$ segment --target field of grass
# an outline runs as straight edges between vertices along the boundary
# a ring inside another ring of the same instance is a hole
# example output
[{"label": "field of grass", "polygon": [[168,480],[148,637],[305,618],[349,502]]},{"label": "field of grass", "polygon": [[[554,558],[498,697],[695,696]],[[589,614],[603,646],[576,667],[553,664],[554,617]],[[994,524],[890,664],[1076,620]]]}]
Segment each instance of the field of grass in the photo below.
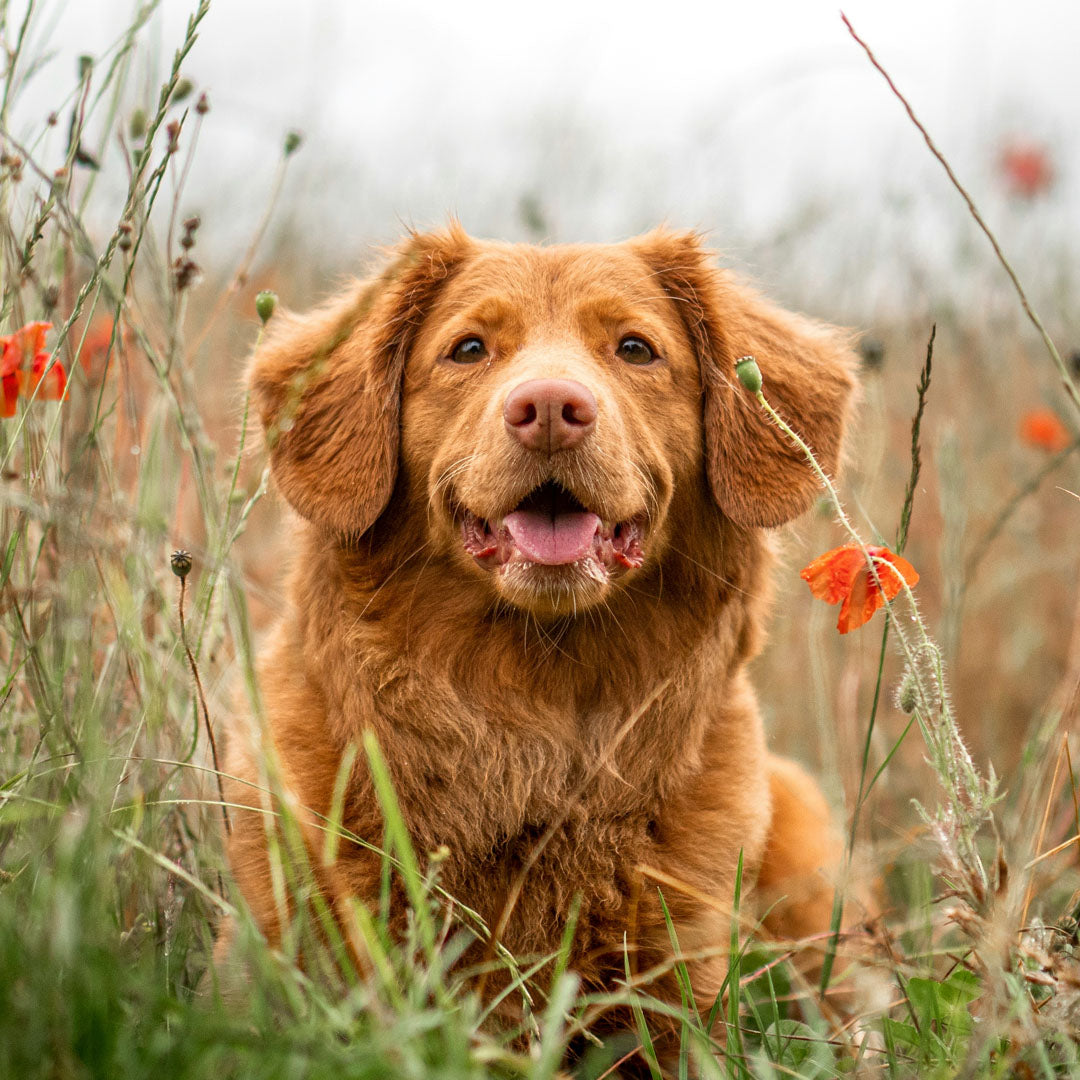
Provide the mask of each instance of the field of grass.
[{"label": "field of grass", "polygon": [[[880,880],[882,916],[862,926],[850,906],[836,915],[843,932],[815,944],[827,958],[822,984],[808,984],[748,918],[734,920],[732,970],[712,1017],[662,1009],[639,977],[614,992],[641,1017],[637,1033],[604,1045],[588,1029],[604,1002],[581,991],[562,957],[500,957],[522,1018],[513,1031],[494,1023],[453,962],[482,927],[440,893],[437,861],[422,875],[386,787],[386,874],[401,874],[414,906],[407,940],[391,940],[384,907],[362,920],[370,972],[341,970],[320,928],[297,924],[281,951],[270,950],[245,920],[221,853],[221,814],[209,735],[239,709],[259,712],[252,656],[273,615],[289,542],[246,411],[238,372],[260,329],[254,294],[270,285],[299,303],[311,292],[274,256],[272,223],[234,265],[201,265],[199,227],[184,180],[212,104],[184,75],[184,61],[209,4],[204,0],[154,94],[142,96],[132,75],[143,28],[137,20],[106,55],[87,59],[56,96],[55,113],[29,141],[12,135],[8,117],[38,58],[25,49],[29,26],[0,3],[0,37],[9,47],[0,114],[0,329],[5,339],[0,460],[0,1078],[549,1077],[661,1074],[736,1077],[1074,1076],[1080,1068],[1080,802],[1070,742],[1080,695],[1080,404],[1076,355],[1037,334],[1007,280],[982,306],[890,321],[864,340],[864,403],[837,505],[823,488],[820,510],[784,533],[770,643],[754,670],[773,746],[803,758],[823,780],[848,834],[852,874]],[[900,547],[922,575],[917,588],[857,632],[837,635],[834,610],[811,597],[797,570],[825,550],[854,541]],[[237,911],[241,953],[254,975],[240,992],[222,998],[210,959],[216,918]],[[678,1061],[651,1060],[648,1031],[666,1020],[680,1032]],[[302,149],[283,133],[282,168]],[[302,867],[284,866],[284,879],[302,890]],[[192,555],[187,575],[169,554],[180,547]],[[935,323],[929,383],[918,389]],[[108,145],[109,185],[95,164]],[[1051,327],[1068,324],[1062,311],[1045,313]]]}]

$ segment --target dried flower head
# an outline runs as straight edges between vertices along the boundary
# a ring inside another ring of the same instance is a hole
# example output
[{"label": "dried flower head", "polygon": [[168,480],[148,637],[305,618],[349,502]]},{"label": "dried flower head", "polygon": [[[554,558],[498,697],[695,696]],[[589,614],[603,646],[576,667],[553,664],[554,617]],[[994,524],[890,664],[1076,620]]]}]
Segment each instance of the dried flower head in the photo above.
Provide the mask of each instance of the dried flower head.
[{"label": "dried flower head", "polygon": [[173,551],[170,557],[170,564],[172,572],[182,580],[186,577],[192,568],[192,558],[189,552],[182,549]]}]

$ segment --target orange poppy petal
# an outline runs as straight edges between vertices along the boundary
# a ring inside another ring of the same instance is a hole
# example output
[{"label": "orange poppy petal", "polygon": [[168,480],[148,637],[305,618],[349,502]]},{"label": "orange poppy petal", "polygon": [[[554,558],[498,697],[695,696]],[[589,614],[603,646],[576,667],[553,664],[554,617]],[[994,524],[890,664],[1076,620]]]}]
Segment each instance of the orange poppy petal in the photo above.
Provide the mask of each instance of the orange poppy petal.
[{"label": "orange poppy petal", "polygon": [[840,603],[849,594],[857,574],[864,563],[862,553],[854,545],[846,545],[832,550],[819,557],[801,571],[800,576],[809,586],[813,595],[830,604]]},{"label": "orange poppy petal", "polygon": [[12,418],[16,412],[17,399],[19,394],[19,380],[17,371],[2,375],[2,398],[0,398],[0,418]]},{"label": "orange poppy petal", "polygon": [[26,324],[15,332],[14,337],[26,353],[35,354],[43,349],[47,332],[52,328],[52,323],[45,321],[37,321]]},{"label": "orange poppy petal", "polygon": [[21,367],[23,358],[21,350],[15,342],[13,336],[0,338],[2,345],[2,358],[0,358],[0,376],[8,377]]},{"label": "orange poppy petal", "polygon": [[23,389],[26,396],[36,395],[39,399],[57,401],[64,398],[67,385],[66,372],[58,359],[50,368],[51,354],[40,350],[34,358],[31,369],[26,378]]},{"label": "orange poppy petal", "polygon": [[872,554],[885,561],[876,564],[878,575],[881,581],[882,588],[886,596],[890,601],[898,595],[902,588],[901,578],[910,587],[915,585],[919,580],[919,575],[909,561],[885,548],[872,549]]},{"label": "orange poppy petal", "polygon": [[837,628],[842,635],[865,624],[883,604],[881,593],[870,576],[869,571],[865,568],[856,578],[852,588],[845,600],[838,619]]}]

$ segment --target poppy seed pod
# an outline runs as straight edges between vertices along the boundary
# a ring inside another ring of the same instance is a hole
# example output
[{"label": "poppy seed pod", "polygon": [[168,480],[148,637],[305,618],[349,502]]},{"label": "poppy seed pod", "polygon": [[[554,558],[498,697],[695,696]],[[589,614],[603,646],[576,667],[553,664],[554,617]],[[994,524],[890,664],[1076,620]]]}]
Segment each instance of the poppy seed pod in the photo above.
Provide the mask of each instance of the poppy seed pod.
[{"label": "poppy seed pod", "polygon": [[277,301],[277,295],[272,291],[265,290],[259,292],[255,299],[255,305],[256,311],[262,323],[265,325],[272,316],[275,310]]},{"label": "poppy seed pod", "polygon": [[176,576],[182,579],[186,578],[192,567],[192,558],[189,552],[185,550],[175,550],[170,557],[170,563],[172,571]]},{"label": "poppy seed pod", "polygon": [[749,355],[738,358],[735,363],[735,373],[743,387],[750,392],[756,394],[762,390],[762,375],[755,358]]}]

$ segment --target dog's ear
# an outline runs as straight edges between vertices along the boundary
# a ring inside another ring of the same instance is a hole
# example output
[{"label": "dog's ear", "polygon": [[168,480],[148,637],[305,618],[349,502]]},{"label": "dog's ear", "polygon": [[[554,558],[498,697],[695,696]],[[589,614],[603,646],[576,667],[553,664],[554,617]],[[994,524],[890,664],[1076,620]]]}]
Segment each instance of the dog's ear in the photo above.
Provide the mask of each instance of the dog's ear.
[{"label": "dog's ear", "polygon": [[371,526],[389,502],[397,474],[399,445],[399,412],[402,372],[414,335],[441,286],[472,249],[472,242],[456,223],[444,231],[411,235],[396,249],[383,271],[376,278],[357,283],[341,296],[308,314],[277,316],[270,337],[256,350],[248,373],[252,397],[263,424],[274,476],[284,497],[304,518],[338,531],[358,535]]},{"label": "dog's ear", "polygon": [[713,496],[726,515],[743,526],[777,526],[808,510],[819,493],[819,482],[802,452],[768,419],[753,396],[739,385],[734,372],[735,361],[746,354],[755,357],[761,369],[765,396],[784,420],[804,439],[828,474],[838,469],[847,418],[855,387],[856,360],[846,333],[780,309],[717,267],[695,234],[660,229],[633,242],[675,304],[699,361],[702,381],[707,475]]}]

